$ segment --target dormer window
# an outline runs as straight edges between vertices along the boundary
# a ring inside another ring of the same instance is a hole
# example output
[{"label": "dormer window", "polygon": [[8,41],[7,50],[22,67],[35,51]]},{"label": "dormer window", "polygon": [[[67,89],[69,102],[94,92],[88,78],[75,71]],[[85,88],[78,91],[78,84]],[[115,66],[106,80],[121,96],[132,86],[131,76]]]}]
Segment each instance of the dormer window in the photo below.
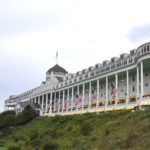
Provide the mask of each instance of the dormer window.
[{"label": "dormer window", "polygon": [[123,59],[124,59],[124,55],[121,55],[120,58]]},{"label": "dormer window", "polygon": [[89,67],[89,71],[91,71],[91,67]]},{"label": "dormer window", "polygon": [[133,49],[130,53],[130,55],[134,55],[134,51]]},{"label": "dormer window", "polygon": [[98,68],[98,64],[96,64],[95,68],[96,66],[96,70]]},{"label": "dormer window", "polygon": [[112,57],[111,62],[114,62],[114,58],[113,59]]},{"label": "dormer window", "polygon": [[146,52],[146,46],[144,46],[144,52]]},{"label": "dormer window", "polygon": [[106,61],[105,62],[104,60],[103,65],[106,65]]},{"label": "dormer window", "polygon": [[149,45],[147,45],[147,51],[149,51]]}]

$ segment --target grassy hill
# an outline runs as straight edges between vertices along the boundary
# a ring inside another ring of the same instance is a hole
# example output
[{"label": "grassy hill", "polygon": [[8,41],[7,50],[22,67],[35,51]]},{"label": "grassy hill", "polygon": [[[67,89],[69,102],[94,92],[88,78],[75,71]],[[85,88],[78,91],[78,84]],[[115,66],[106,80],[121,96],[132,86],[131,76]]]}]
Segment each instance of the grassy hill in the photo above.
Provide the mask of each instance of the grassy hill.
[{"label": "grassy hill", "polygon": [[29,123],[25,125],[20,126],[10,127],[7,132],[6,135],[0,138],[0,146],[5,147],[10,149],[8,150],[50,150],[54,149],[63,150],[150,150],[150,111],[137,111],[133,113],[130,111],[120,111],[118,112],[110,112],[98,114],[88,114],[69,116],[58,116],[50,118],[46,117],[39,117],[35,119]]}]

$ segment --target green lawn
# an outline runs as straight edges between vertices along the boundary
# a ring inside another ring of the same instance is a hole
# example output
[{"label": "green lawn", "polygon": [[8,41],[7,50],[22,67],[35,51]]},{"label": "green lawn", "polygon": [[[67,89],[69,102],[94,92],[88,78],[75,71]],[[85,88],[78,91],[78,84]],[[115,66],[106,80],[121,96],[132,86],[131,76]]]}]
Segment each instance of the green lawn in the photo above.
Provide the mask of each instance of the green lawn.
[{"label": "green lawn", "polygon": [[110,112],[98,114],[92,113],[94,114],[89,114],[69,116],[58,116],[50,118],[46,117],[40,117],[35,119],[31,122],[25,125],[21,126],[13,127],[9,128],[9,130],[6,135],[0,138],[0,143],[4,143],[2,146],[10,148],[14,148],[14,150],[47,150],[51,149],[66,150],[150,150],[150,111],[137,111],[133,113],[130,111],[120,111],[116,112]]},{"label": "green lawn", "polygon": [[1,147],[0,146],[0,150],[9,150],[7,148]]}]

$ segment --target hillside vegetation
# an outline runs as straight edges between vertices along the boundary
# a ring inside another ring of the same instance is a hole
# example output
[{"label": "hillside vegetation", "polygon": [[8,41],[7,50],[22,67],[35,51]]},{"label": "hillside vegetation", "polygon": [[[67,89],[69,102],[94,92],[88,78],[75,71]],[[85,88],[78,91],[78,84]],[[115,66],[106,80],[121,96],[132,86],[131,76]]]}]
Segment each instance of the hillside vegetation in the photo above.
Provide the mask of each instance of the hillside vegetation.
[{"label": "hillside vegetation", "polygon": [[150,150],[150,111],[137,111],[133,113],[130,111],[120,111],[116,112],[110,112],[98,114],[92,113],[94,114],[88,114],[68,116],[44,117],[38,117],[31,121],[31,122],[24,125],[13,125],[7,128],[7,132],[0,137],[0,146],[7,148],[10,150]]}]

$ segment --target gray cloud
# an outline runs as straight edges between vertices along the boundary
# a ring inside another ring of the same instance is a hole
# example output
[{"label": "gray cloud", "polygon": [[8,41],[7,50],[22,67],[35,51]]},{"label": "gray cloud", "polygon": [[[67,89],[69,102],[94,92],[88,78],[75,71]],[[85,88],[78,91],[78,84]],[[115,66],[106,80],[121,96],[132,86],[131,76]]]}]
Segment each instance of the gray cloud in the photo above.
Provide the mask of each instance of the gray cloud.
[{"label": "gray cloud", "polygon": [[130,29],[128,36],[128,38],[129,38],[131,42],[137,42],[141,39],[144,39],[150,37],[150,24],[143,24],[145,25],[137,26],[136,26]]},{"label": "gray cloud", "polygon": [[62,20],[62,16],[61,16],[58,14],[52,14],[54,15],[37,16],[7,16],[9,17],[1,16],[0,19],[1,20],[0,27],[0,36],[11,34],[16,34],[24,32],[28,32],[36,30],[42,30],[50,27],[51,28],[57,27],[57,26],[61,24]]},{"label": "gray cloud", "polygon": [[38,3],[34,4],[33,2],[30,6],[28,3],[22,3],[18,1],[15,2],[17,2],[16,4],[11,1],[7,1],[9,2],[0,2],[0,36],[2,37],[5,35],[9,35],[16,34],[24,32],[28,32],[40,30],[44,30],[48,28],[50,28],[52,29],[62,25],[68,18],[70,14],[68,9],[61,7],[57,7],[57,6],[44,3]]}]

